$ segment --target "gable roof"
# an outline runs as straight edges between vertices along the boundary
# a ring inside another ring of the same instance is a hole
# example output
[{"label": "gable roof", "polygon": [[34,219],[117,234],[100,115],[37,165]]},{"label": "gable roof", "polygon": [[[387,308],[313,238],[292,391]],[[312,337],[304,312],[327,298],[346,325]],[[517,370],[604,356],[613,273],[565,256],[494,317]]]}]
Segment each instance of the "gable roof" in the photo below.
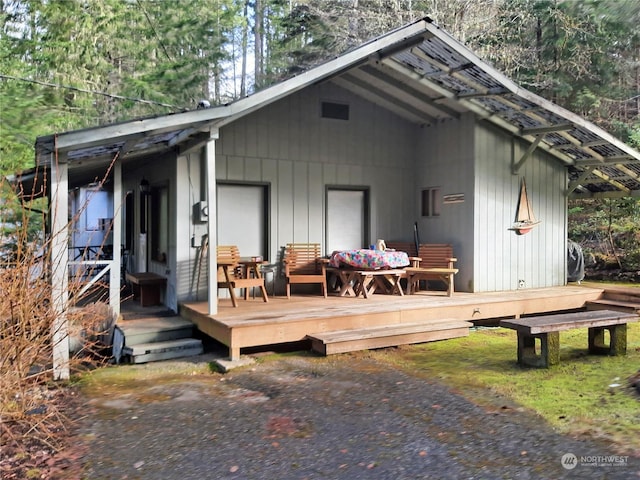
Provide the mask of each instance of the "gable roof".
[{"label": "gable roof", "polygon": [[347,53],[294,77],[227,105],[135,120],[41,137],[36,140],[36,166],[47,167],[55,154],[69,163],[70,182],[74,174],[74,165],[84,165],[76,174],[88,176],[92,169],[107,164],[117,153],[124,163],[144,156],[177,148],[185,149],[208,139],[210,128],[218,128],[304,88],[322,82],[332,82],[417,124],[429,125],[457,118],[464,112],[472,112],[480,119],[493,124],[530,143],[531,147],[512,167],[516,173],[536,147],[543,149],[567,166],[570,180],[569,193],[573,196],[640,196],[640,153],[587,120],[521,87],[480,59],[470,50],[437,26],[427,17],[376,38]]}]

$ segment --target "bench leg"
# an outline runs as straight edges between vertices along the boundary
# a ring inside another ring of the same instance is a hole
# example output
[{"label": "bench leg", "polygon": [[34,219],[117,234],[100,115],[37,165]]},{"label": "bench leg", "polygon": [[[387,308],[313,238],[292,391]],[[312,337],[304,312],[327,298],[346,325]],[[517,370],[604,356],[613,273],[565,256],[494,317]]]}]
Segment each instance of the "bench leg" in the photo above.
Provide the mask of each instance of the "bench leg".
[{"label": "bench leg", "polygon": [[364,298],[369,298],[369,296],[374,294],[376,290],[377,286],[373,275],[360,275],[361,281],[361,287]]},{"label": "bench leg", "polygon": [[452,297],[454,292],[454,274],[448,274],[447,289],[447,295],[448,297]]},{"label": "bench leg", "polygon": [[[524,333],[518,332],[518,342],[517,353],[518,363],[522,365],[536,367],[542,367],[546,368],[559,363],[559,332],[553,332],[531,335]],[[536,338],[540,338],[540,356],[535,353],[535,344]]]},{"label": "bench leg", "polygon": [[134,300],[139,300],[140,296],[140,290],[139,285],[135,283],[131,283],[132,291],[132,293]]},{"label": "bench leg", "polygon": [[[626,354],[627,340],[627,324],[621,324],[604,327],[592,327],[588,329],[588,350],[590,354],[600,354],[616,356]],[[609,330],[610,340],[609,345],[605,345],[605,330]]]},{"label": "bench leg", "polygon": [[139,288],[140,302],[141,306],[151,306],[160,304],[160,287],[156,285],[141,285]]},{"label": "bench leg", "polygon": [[385,285],[385,282],[389,284],[390,287],[387,289],[390,294],[398,293],[401,296],[405,296],[401,284],[401,279],[400,275],[394,274],[386,275],[381,279],[384,289]]}]

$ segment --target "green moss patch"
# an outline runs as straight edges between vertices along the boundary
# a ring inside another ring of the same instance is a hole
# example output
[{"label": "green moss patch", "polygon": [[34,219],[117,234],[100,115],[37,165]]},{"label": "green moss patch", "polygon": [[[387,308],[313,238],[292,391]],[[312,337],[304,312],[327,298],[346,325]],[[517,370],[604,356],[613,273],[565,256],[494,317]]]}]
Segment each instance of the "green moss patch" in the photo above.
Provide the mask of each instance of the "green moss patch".
[{"label": "green moss patch", "polygon": [[159,362],[139,365],[122,365],[94,370],[77,376],[76,380],[84,393],[90,396],[129,394],[142,391],[147,388],[159,385],[167,385],[180,383],[186,380],[197,381],[200,377],[204,380],[209,380],[216,375],[215,370],[209,363],[199,363]]}]

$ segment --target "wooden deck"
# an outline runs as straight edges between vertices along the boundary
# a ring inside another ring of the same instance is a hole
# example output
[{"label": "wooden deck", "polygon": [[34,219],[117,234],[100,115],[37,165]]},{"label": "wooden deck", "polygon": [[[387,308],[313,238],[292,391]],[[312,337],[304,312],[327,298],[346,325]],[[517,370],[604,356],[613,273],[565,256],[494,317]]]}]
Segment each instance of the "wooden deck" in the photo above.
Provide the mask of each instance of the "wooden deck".
[{"label": "wooden deck", "polygon": [[457,293],[452,297],[443,296],[443,292],[422,292],[407,296],[385,295],[373,295],[370,299],[332,296],[325,298],[319,295],[310,296],[293,295],[289,301],[286,297],[271,296],[268,303],[264,303],[260,297],[239,302],[239,308],[233,308],[230,299],[219,299],[217,315],[209,316],[206,302],[186,303],[180,306],[180,315],[194,323],[200,331],[227,346],[232,360],[238,359],[242,348],[272,345],[306,340],[314,334],[372,327],[438,322],[444,319],[477,322],[583,308],[588,301],[597,300],[601,295],[604,289],[579,286],[566,286],[550,288],[521,290],[513,292],[471,293]]}]

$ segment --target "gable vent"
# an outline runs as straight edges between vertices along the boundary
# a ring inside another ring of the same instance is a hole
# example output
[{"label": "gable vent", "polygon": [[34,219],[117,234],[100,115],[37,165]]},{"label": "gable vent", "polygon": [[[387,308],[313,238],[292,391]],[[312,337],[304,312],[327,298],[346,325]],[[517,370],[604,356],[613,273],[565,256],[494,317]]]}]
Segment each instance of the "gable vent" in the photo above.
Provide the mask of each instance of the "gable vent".
[{"label": "gable vent", "polygon": [[322,102],[321,114],[322,118],[326,118],[342,120],[349,120],[349,105],[345,104],[336,103],[330,102]]}]

